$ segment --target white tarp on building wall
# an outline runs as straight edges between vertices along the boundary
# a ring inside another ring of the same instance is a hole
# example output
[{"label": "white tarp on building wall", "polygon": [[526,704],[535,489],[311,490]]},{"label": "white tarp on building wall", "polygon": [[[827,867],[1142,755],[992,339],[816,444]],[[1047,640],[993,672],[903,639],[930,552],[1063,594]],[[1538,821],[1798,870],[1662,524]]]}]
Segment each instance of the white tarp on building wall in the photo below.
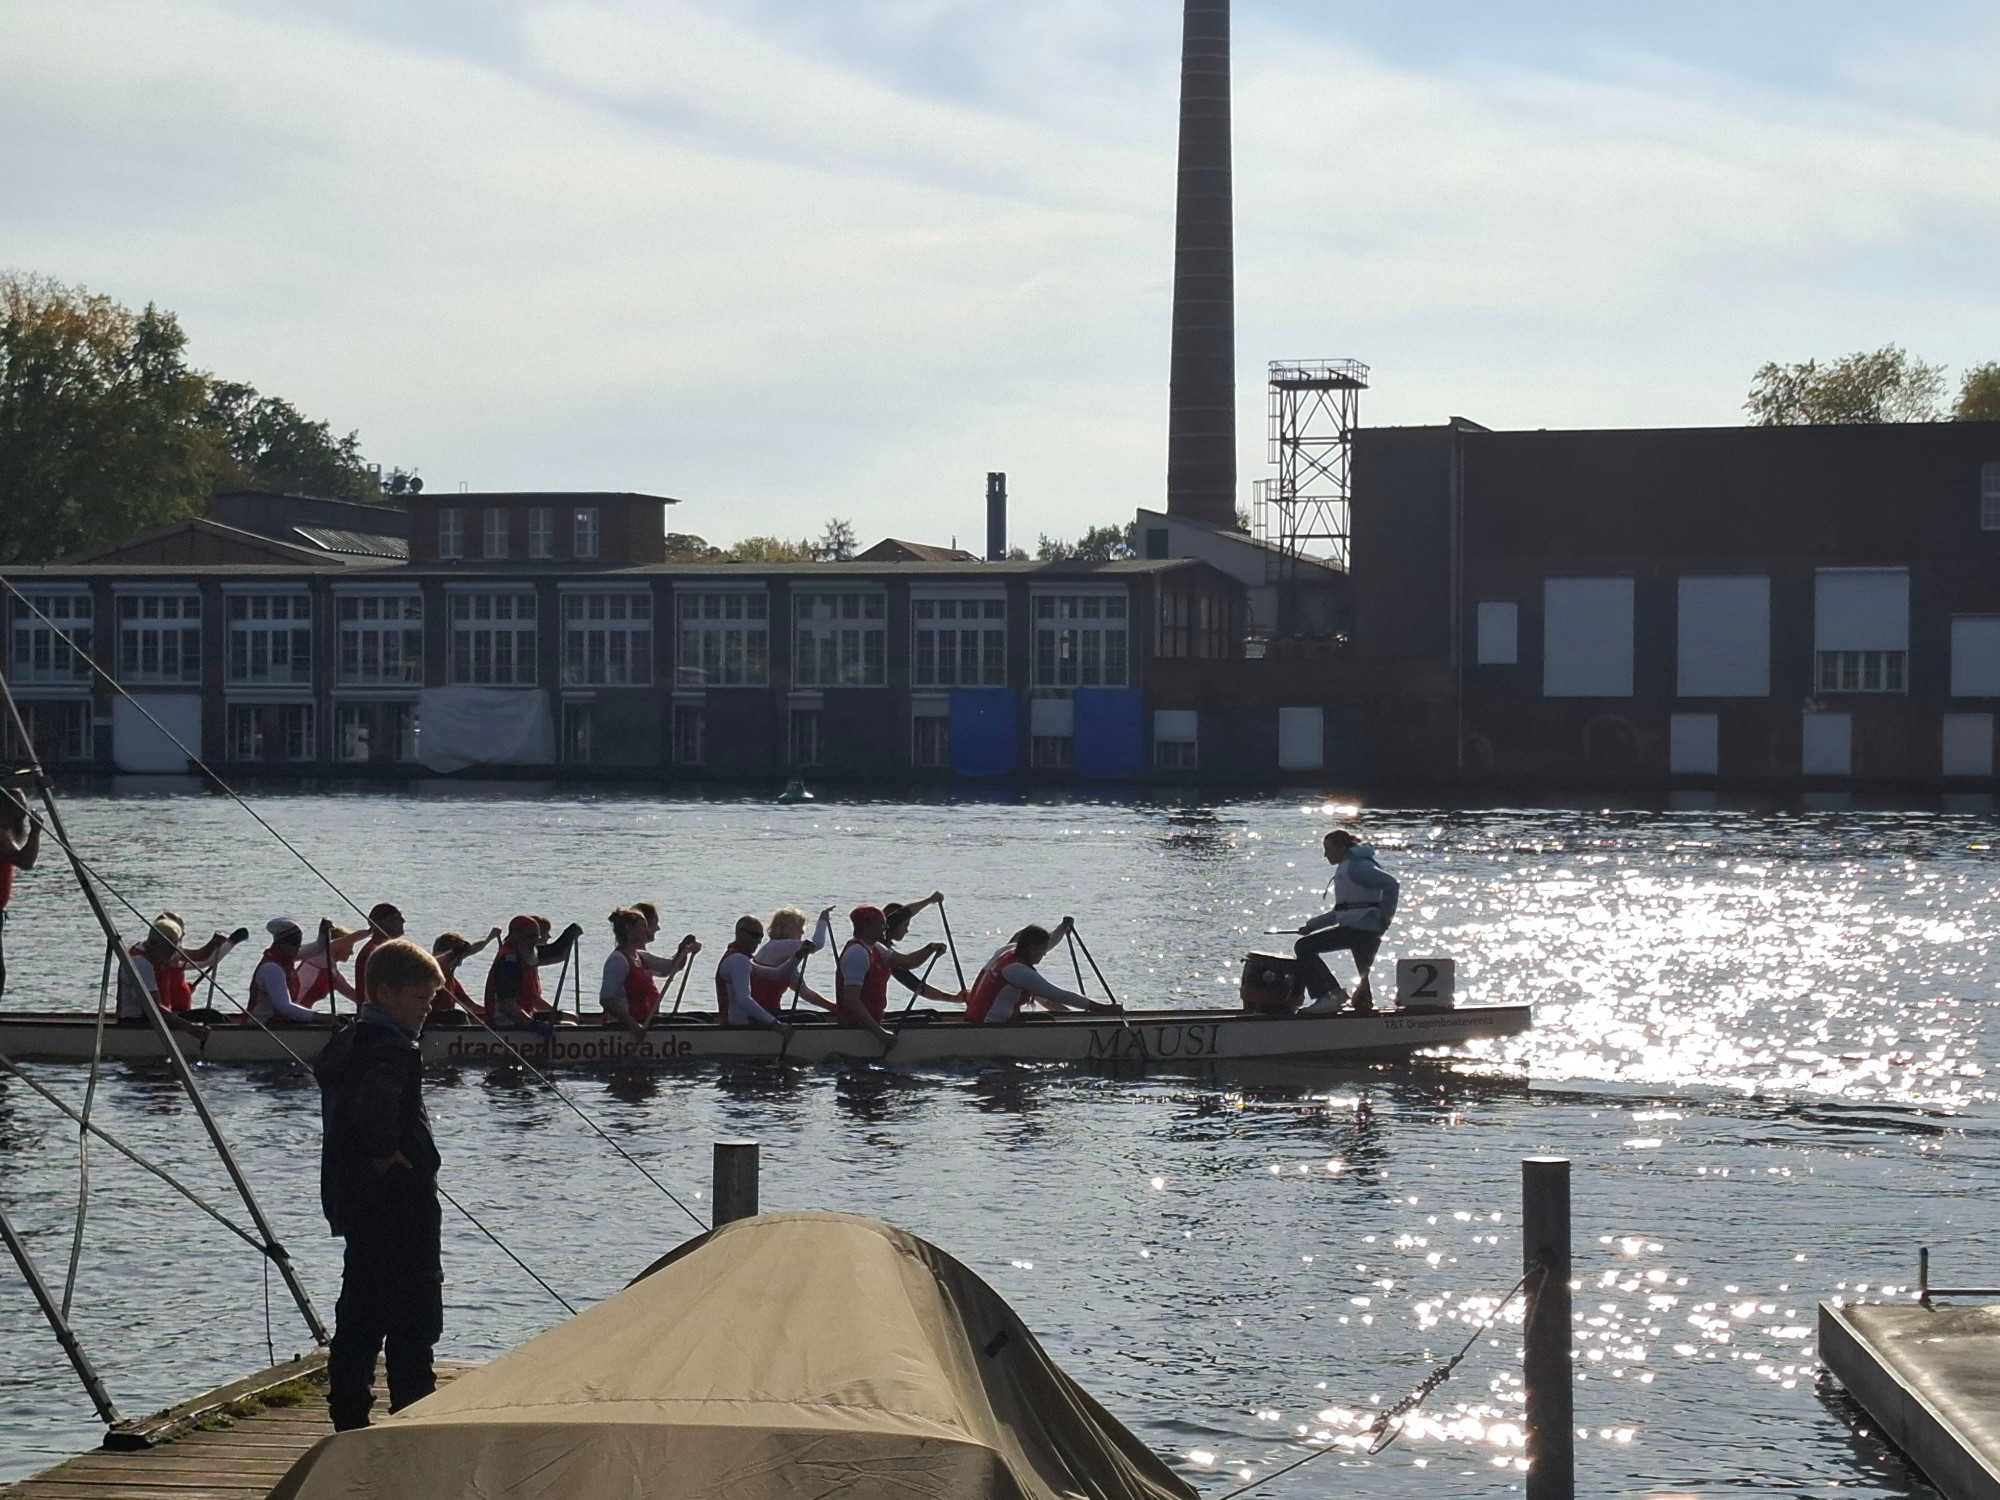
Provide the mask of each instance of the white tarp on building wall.
[{"label": "white tarp on building wall", "polygon": [[1633,691],[1633,629],[1634,583],[1631,577],[1549,578],[1544,583],[1544,695],[1550,697],[1630,697]]},{"label": "white tarp on building wall", "polygon": [[1318,770],[1324,767],[1325,759],[1324,710],[1318,707],[1281,707],[1278,711],[1278,762],[1280,770]]},{"label": "white tarp on building wall", "polygon": [[1716,775],[1719,766],[1718,743],[1719,716],[1712,714],[1677,714],[1670,715],[1670,773]]},{"label": "white tarp on building wall", "polygon": [[1802,773],[1808,775],[1849,776],[1852,768],[1852,717],[1843,713],[1805,712],[1802,716]]},{"label": "white tarp on building wall", "polygon": [[1908,647],[1909,579],[1908,569],[1819,569],[1817,575],[1815,621],[1815,651],[1906,651]]},{"label": "white tarp on building wall", "polygon": [[550,765],[556,760],[554,727],[547,694],[538,690],[450,687],[422,690],[418,701],[419,761],[429,770],[446,774],[477,765]]},{"label": "white tarp on building wall", "polygon": [[1690,576],[1679,579],[1677,637],[1677,693],[1683,697],[1767,697],[1770,691],[1769,580],[1763,576]]},{"label": "white tarp on building wall", "polygon": [[1991,777],[1994,770],[1994,716],[1990,714],[1945,714],[1942,720],[1942,773],[1947,776]]},{"label": "white tarp on building wall", "polygon": [[145,693],[117,697],[112,704],[113,760],[121,773],[183,775],[190,773],[189,753],[202,754],[202,698],[199,692]]},{"label": "white tarp on building wall", "polygon": [[2000,616],[1961,616],[1951,621],[1950,693],[1954,697],[2000,697]]}]

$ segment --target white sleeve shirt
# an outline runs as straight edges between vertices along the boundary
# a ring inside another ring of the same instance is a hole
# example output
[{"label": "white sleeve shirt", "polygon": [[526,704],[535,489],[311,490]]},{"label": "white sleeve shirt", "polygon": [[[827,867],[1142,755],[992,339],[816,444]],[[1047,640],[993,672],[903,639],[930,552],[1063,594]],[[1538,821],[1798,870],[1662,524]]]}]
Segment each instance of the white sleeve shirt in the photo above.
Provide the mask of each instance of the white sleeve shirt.
[{"label": "white sleeve shirt", "polygon": [[[132,991],[130,978],[120,968],[116,1015],[119,1020],[147,1020],[147,1012],[140,997]],[[151,960],[142,953],[131,953],[129,956],[133,967],[146,991],[157,999],[158,991],[156,974]]]},{"label": "white sleeve shirt", "polygon": [[751,957],[740,951],[732,951],[723,959],[718,971],[727,995],[727,1016],[730,1024],[771,1026],[778,1023],[754,998],[750,990],[751,970]]},{"label": "white sleeve shirt", "polygon": [[848,945],[839,956],[839,978],[849,988],[857,990],[865,983],[871,963],[871,951],[869,945],[857,941]]},{"label": "white sleeve shirt", "polygon": [[258,1019],[266,1020],[275,1019],[310,1022],[318,1019],[312,1010],[296,1003],[291,997],[284,970],[276,961],[266,960],[255,972],[252,983],[251,1014]]}]

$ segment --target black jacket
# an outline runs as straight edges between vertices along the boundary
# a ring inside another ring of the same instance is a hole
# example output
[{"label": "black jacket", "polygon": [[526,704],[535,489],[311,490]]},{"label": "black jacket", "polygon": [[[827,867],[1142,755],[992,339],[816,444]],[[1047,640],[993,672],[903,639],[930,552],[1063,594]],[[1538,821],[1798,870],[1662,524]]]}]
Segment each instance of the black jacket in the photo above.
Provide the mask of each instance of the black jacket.
[{"label": "black jacket", "polygon": [[[324,1128],[321,1164],[321,1202],[333,1235],[434,1231],[439,1215],[436,1182],[439,1159],[422,1099],[422,1061],[416,1044],[388,1025],[355,1021],[333,1035],[312,1068],[322,1090]],[[409,1163],[378,1174],[373,1164],[399,1152]]]}]

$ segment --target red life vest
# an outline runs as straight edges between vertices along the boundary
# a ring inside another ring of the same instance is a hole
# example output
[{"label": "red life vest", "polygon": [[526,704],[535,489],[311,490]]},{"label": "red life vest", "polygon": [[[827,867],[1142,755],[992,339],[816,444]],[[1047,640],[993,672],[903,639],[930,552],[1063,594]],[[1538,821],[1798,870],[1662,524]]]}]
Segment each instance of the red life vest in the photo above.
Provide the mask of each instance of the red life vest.
[{"label": "red life vest", "polygon": [[353,974],[352,985],[358,998],[365,1001],[367,994],[365,983],[365,974],[368,961],[374,950],[387,940],[384,936],[377,934],[369,939],[353,960]]},{"label": "red life vest", "polygon": [[524,958],[508,946],[504,946],[490,968],[485,987],[484,1006],[486,1019],[490,1022],[495,1018],[498,995],[498,978],[508,958],[513,957],[519,962],[519,978],[514,1005],[523,1016],[532,1016],[545,1009],[534,949]]},{"label": "red life vest", "polygon": [[660,991],[652,976],[644,967],[641,955],[628,955],[628,966],[623,985],[623,990],[631,1018],[642,1026],[648,1024],[657,1011],[660,999]]},{"label": "red life vest", "polygon": [[[162,1010],[173,1012],[187,1012],[192,1006],[192,989],[186,977],[186,970],[176,957],[165,963],[151,963],[154,978],[155,998]],[[134,959],[146,958],[145,944],[141,942],[130,946],[128,951]],[[122,972],[119,977],[121,988],[128,982]]]},{"label": "red life vest", "polygon": [[473,1003],[454,973],[446,976],[444,983],[433,995],[430,1008],[433,1013],[447,1013],[461,1007],[469,1012],[475,1009]]},{"label": "red life vest", "polygon": [[[731,955],[741,953],[748,959],[754,960],[754,949],[739,942],[732,942],[718,962],[715,978],[718,1018],[721,1025],[735,1025],[730,1016],[730,993],[728,984],[722,973],[722,967]],[[752,963],[752,997],[776,1017],[776,1011],[758,996],[755,978],[756,969]]]},{"label": "red life vest", "polygon": [[983,1024],[992,1006],[1009,983],[1004,974],[1005,969],[1016,961],[1016,949],[1009,945],[992,958],[976,977],[967,998],[967,1020],[974,1024]]},{"label": "red life vest", "polygon": [[[847,951],[858,943],[869,955],[869,968],[861,984],[859,998],[871,1016],[878,1021],[882,1020],[887,1011],[887,988],[892,971],[888,956],[879,944],[863,943],[858,937],[849,940],[842,950],[843,961]],[[843,975],[837,974],[837,989],[845,991],[848,987]]]},{"label": "red life vest", "polygon": [[[265,951],[259,961],[258,970],[267,962],[277,964],[283,972],[286,980],[289,998],[300,1004],[299,981],[295,959],[283,957],[274,947]],[[250,1007],[246,1009],[243,1018],[245,1023],[251,1023],[256,999],[253,973],[253,993]]]}]

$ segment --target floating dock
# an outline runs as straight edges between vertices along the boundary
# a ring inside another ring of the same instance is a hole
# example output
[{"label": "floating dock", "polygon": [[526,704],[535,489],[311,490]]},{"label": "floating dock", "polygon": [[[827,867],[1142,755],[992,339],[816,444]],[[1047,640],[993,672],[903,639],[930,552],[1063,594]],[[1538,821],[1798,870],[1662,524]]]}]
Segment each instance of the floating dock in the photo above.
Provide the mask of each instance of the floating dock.
[{"label": "floating dock", "polygon": [[1818,1340],[1821,1362],[1875,1422],[1884,1436],[1901,1450],[1949,1500],[2000,1500],[2000,1306],[1944,1307],[1916,1303],[1836,1305],[1822,1302],[1819,1309]]},{"label": "floating dock", "polygon": [[[105,1446],[69,1460],[30,1479],[0,1489],[0,1500],[263,1500],[295,1461],[332,1430],[325,1403],[324,1354],[317,1354],[226,1385],[144,1421],[114,1429]],[[437,1371],[440,1385],[472,1366],[439,1364]]]}]

